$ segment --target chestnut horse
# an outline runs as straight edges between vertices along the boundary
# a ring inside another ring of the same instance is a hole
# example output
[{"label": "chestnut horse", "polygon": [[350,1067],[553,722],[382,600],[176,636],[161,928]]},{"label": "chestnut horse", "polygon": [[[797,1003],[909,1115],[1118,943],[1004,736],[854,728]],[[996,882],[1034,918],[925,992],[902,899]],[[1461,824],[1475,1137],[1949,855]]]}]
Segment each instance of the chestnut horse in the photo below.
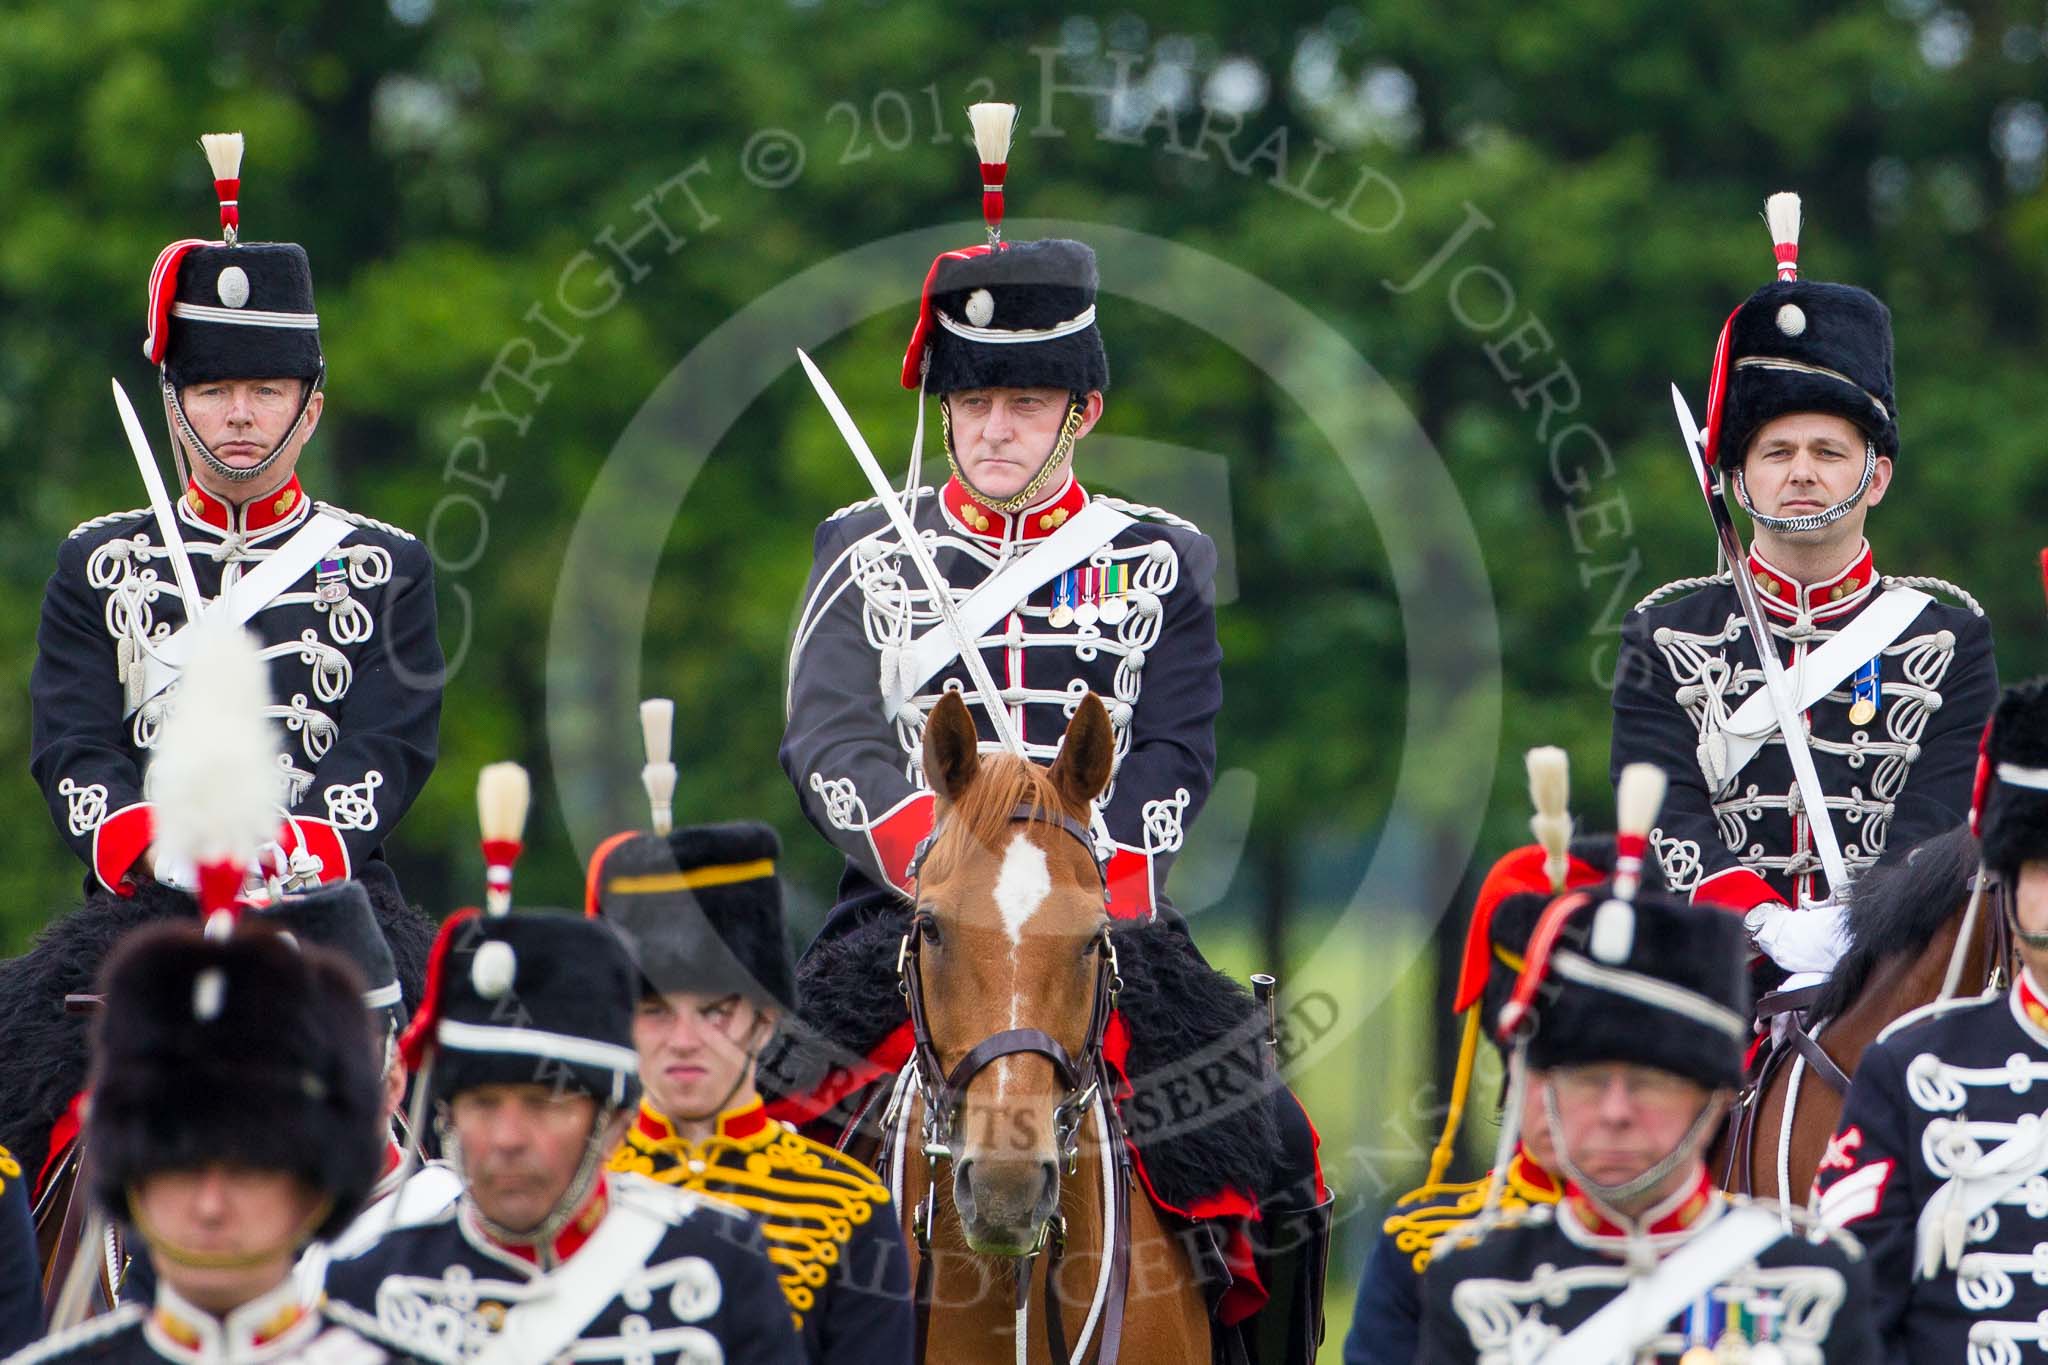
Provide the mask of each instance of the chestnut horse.
[{"label": "chestnut horse", "polygon": [[1103,878],[1088,825],[1093,802],[1113,775],[1114,737],[1106,712],[1094,695],[1083,697],[1050,769],[1007,755],[981,756],[973,720],[957,695],[948,695],[931,712],[924,735],[924,770],[937,798],[934,828],[916,863],[918,908],[897,960],[918,1050],[887,1123],[884,1170],[909,1231],[926,1361],[946,1363],[1034,1361],[1183,1365],[1212,1357],[1207,1305],[1188,1256],[1133,1185],[1100,1053],[1117,981]]},{"label": "chestnut horse", "polygon": [[[1978,844],[1965,825],[1913,848],[1896,864],[1871,869],[1852,887],[1845,916],[1851,944],[1827,981],[1815,988],[1793,1018],[1841,1076],[1852,1076],[1865,1049],[1897,1018],[1938,998],[1962,929],[1978,861]],[[1845,1102],[1845,1091],[1787,1035],[1786,1044],[1776,1047],[1743,1095],[1713,1160],[1726,1188],[1803,1207]],[[2011,962],[2003,891],[1987,886],[1963,957],[1958,994],[1973,995],[2011,981]],[[1758,1001],[1760,1016],[1771,1009],[1772,997]]]}]

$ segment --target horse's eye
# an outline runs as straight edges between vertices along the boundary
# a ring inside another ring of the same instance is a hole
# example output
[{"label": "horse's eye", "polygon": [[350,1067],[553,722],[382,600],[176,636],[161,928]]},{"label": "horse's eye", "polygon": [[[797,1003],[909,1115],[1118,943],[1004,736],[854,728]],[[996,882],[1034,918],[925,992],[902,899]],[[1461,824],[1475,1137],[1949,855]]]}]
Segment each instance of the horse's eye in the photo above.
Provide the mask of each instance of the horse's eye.
[{"label": "horse's eye", "polygon": [[927,912],[919,916],[919,931],[924,942],[935,945],[940,942],[941,936],[936,918]]}]

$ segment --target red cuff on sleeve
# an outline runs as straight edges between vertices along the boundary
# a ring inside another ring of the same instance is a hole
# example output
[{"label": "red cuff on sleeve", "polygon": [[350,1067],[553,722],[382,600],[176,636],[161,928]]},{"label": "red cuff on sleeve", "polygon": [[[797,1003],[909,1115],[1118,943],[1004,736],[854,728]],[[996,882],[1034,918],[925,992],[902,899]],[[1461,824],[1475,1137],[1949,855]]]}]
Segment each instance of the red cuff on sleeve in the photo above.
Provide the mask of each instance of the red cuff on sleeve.
[{"label": "red cuff on sleeve", "polygon": [[1107,865],[1108,913],[1115,919],[1149,919],[1155,912],[1156,906],[1153,883],[1153,860],[1150,854],[1118,844]]},{"label": "red cuff on sleeve", "polygon": [[108,890],[124,896],[134,895],[134,887],[127,875],[154,840],[153,806],[144,802],[125,807],[109,816],[96,827],[93,834],[92,863],[96,878]]},{"label": "red cuff on sleeve", "polygon": [[1789,905],[1760,875],[1747,868],[1735,867],[1704,879],[1693,891],[1691,899],[1694,904],[1705,903],[1743,912],[1762,904]]},{"label": "red cuff on sleeve", "polygon": [[870,827],[869,836],[883,874],[897,889],[909,890],[908,866],[919,844],[932,830],[935,797],[929,791],[915,793]]},{"label": "red cuff on sleeve", "polygon": [[319,878],[322,883],[335,883],[348,880],[352,874],[348,851],[338,829],[328,821],[302,816],[288,818],[282,823],[277,842],[289,854],[300,850],[320,860],[322,865]]}]

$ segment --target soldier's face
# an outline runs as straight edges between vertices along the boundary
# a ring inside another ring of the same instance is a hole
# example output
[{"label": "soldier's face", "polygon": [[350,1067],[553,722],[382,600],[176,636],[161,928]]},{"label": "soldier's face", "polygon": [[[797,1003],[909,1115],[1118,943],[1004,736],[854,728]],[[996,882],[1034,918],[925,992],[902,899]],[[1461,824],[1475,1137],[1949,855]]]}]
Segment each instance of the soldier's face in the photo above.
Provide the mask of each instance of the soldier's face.
[{"label": "soldier's face", "polygon": [[[1817,515],[1852,495],[1863,477],[1866,437],[1854,423],[1829,413],[1790,413],[1767,422],[1751,439],[1742,474],[1751,504],[1763,514],[1783,519]],[[1858,506],[1832,526],[1801,535],[1861,536],[1865,511],[1881,502],[1887,490],[1892,467],[1889,457],[1880,457],[1869,489]]]},{"label": "soldier's face", "polygon": [[[982,494],[999,501],[1020,493],[1038,473],[1054,449],[1067,414],[1069,393],[1059,388],[988,388],[956,391],[945,396],[955,459],[968,482]],[[1075,439],[1085,435],[1100,417],[1103,397],[1095,391],[1086,397]],[[1058,492],[1055,480],[1044,491],[1048,499]]]},{"label": "soldier's face", "polygon": [[323,1211],[324,1200],[297,1177],[283,1172],[215,1164],[198,1170],[159,1172],[140,1182],[131,1193],[131,1208],[139,1228],[143,1228],[159,1278],[197,1306],[220,1315],[276,1287],[290,1271],[299,1249]]},{"label": "soldier's face", "polygon": [[640,1059],[641,1082],[656,1110],[678,1124],[715,1119],[719,1106],[732,1107],[752,1101],[754,1059],[772,1032],[773,1019],[739,996],[675,992],[646,995],[636,1006],[633,1040]]},{"label": "soldier's face", "polygon": [[[1677,1149],[1714,1095],[1694,1081],[1656,1068],[1622,1063],[1604,1063],[1555,1068],[1547,1076],[1556,1099],[1558,1123],[1552,1136],[1581,1172],[1600,1185],[1619,1186],[1637,1178]],[[1645,1196],[1645,1204],[1663,1196],[1654,1190]]]},{"label": "soldier's face", "polygon": [[[196,435],[228,466],[240,469],[254,467],[283,441],[297,417],[307,381],[291,378],[223,380],[191,385],[180,390],[180,402]],[[304,423],[258,488],[245,488],[216,479],[194,452],[188,454],[195,476],[208,491],[229,501],[239,501],[279,487],[290,478],[302,450],[316,428],[325,396],[317,391],[308,400]]]},{"label": "soldier's face", "polygon": [[[2037,985],[2048,985],[2048,861],[2030,860],[2021,865],[2014,893],[2014,914],[2021,932],[2019,950]],[[2042,939],[2029,942],[2029,935],[2043,935]]]},{"label": "soldier's face", "polygon": [[502,1227],[523,1232],[542,1224],[566,1195],[580,1165],[597,1116],[597,1103],[588,1096],[537,1084],[480,1086],[461,1092],[451,1104],[451,1116],[469,1192],[485,1216]]}]

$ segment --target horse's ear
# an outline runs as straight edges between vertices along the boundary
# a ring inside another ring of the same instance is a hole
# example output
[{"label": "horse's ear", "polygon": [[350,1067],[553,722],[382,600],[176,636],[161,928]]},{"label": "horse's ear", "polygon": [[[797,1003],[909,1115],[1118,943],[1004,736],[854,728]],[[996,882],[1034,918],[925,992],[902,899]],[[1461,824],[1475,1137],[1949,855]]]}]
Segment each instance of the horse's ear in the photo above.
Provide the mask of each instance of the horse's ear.
[{"label": "horse's ear", "polygon": [[1110,783],[1114,762],[1115,740],[1108,714],[1099,698],[1091,692],[1083,697],[1066,731],[1059,754],[1051,768],[1049,777],[1055,789],[1073,810],[1083,811]]},{"label": "horse's ear", "polygon": [[934,793],[948,801],[956,801],[976,777],[979,767],[978,733],[965,703],[957,692],[948,691],[933,708],[926,721],[923,744],[923,767]]}]

